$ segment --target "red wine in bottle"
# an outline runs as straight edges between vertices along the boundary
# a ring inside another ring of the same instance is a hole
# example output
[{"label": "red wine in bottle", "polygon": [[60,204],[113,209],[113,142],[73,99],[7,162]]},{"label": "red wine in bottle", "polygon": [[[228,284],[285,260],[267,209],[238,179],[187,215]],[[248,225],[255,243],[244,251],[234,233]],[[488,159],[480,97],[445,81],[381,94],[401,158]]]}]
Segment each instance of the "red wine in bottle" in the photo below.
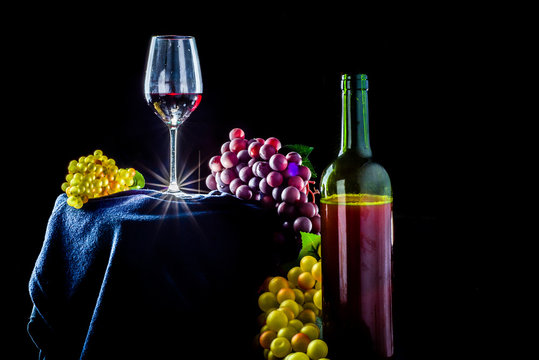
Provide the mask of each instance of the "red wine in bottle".
[{"label": "red wine in bottle", "polygon": [[188,93],[150,93],[145,95],[148,102],[153,108],[156,114],[168,125],[174,125],[172,126],[180,125],[198,106],[201,100],[202,94]]},{"label": "red wine in bottle", "polygon": [[321,183],[321,227],[323,279],[323,334],[331,352],[330,359],[335,360],[361,359],[366,360],[393,359],[392,298],[392,192],[389,176],[382,166],[373,161],[369,138],[367,89],[368,83],[366,75],[342,75],[341,85],[342,95],[341,150],[337,159],[323,171]]}]

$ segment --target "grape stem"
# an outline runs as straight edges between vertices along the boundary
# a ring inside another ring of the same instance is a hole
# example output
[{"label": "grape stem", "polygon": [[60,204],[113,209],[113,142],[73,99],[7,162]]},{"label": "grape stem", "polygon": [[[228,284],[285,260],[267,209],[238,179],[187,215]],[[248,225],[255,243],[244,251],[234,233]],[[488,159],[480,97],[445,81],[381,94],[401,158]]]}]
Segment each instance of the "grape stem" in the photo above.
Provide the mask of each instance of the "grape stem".
[{"label": "grape stem", "polygon": [[[320,194],[320,192],[314,187],[315,181],[311,181],[313,180],[309,181],[308,181],[306,185],[307,191],[312,197],[312,203],[315,204],[315,196],[316,194]],[[314,191],[310,188],[309,184],[313,184],[313,187]]]}]

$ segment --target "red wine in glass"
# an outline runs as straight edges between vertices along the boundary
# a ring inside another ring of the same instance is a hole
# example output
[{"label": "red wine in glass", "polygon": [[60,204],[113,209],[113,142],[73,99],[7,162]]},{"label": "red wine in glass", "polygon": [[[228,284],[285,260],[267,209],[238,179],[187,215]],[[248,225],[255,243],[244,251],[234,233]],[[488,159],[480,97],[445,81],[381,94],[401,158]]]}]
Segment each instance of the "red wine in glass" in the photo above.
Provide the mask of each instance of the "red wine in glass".
[{"label": "red wine in glass", "polygon": [[186,120],[199,104],[203,90],[201,71],[195,39],[191,36],[163,35],[152,37],[148,53],[144,83],[144,92],[147,103],[151,106],[156,114],[169,127],[170,139],[170,179],[168,189],[164,192],[179,197],[186,198],[190,196],[181,190],[182,184],[178,184],[176,170],[177,161],[176,156],[177,133],[182,123]]},{"label": "red wine in glass", "polygon": [[197,107],[201,100],[202,94],[196,93],[151,93],[146,96],[148,103],[154,110],[157,115],[168,125],[180,125]]}]

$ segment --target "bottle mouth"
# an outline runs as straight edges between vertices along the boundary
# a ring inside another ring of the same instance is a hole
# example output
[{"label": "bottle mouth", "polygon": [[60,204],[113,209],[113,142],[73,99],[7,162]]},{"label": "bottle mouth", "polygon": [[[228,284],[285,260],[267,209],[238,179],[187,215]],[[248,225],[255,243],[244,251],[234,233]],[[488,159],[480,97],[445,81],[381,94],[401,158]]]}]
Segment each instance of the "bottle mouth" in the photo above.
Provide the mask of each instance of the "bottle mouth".
[{"label": "bottle mouth", "polygon": [[341,79],[341,90],[348,90],[352,89],[359,90],[368,90],[368,78],[366,74],[342,74]]},{"label": "bottle mouth", "polygon": [[174,35],[156,35],[152,37],[155,38],[159,40],[190,40],[195,38],[192,36]]}]

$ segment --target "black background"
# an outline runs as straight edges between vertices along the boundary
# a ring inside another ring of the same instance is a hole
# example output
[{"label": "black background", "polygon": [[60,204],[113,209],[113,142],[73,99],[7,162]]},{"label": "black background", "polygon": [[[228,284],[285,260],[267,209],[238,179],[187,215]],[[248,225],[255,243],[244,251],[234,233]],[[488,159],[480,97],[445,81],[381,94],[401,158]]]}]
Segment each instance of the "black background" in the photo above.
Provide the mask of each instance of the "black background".
[{"label": "black background", "polygon": [[[8,191],[9,226],[18,230],[5,235],[13,249],[4,254],[9,266],[9,331],[13,339],[10,348],[21,359],[38,357],[25,328],[32,306],[26,286],[43,240],[47,220],[62,183],[68,162],[99,148],[121,166],[138,168],[150,182],[156,182],[148,169],[163,174],[160,163],[167,166],[169,140],[167,129],[146,105],[142,91],[145,60],[151,35],[163,34],[195,35],[198,47],[204,84],[202,103],[180,130],[179,156],[189,169],[217,153],[233,127],[242,127],[250,138],[276,136],[285,144],[301,143],[313,146],[312,161],[318,173],[337,155],[340,132],[339,73],[360,71],[370,76],[370,134],[374,158],[386,168],[392,179],[395,201],[395,323],[396,353],[400,359],[443,358],[456,355],[460,358],[482,358],[488,347],[484,339],[492,329],[486,298],[486,271],[479,260],[484,242],[477,228],[469,228],[470,214],[474,212],[464,190],[481,186],[474,175],[482,169],[476,158],[483,149],[471,135],[481,126],[477,106],[480,100],[474,80],[489,70],[481,60],[489,30],[477,22],[477,16],[443,7],[430,8],[403,6],[375,11],[359,1],[356,7],[319,5],[292,8],[254,4],[250,6],[192,6],[148,3],[136,10],[131,7],[115,11],[108,7],[46,7],[13,13],[16,21],[5,38],[3,55],[11,65],[4,67],[8,97],[4,96],[5,115],[3,125],[4,180],[24,179]],[[204,164],[201,175],[209,173]]]}]

